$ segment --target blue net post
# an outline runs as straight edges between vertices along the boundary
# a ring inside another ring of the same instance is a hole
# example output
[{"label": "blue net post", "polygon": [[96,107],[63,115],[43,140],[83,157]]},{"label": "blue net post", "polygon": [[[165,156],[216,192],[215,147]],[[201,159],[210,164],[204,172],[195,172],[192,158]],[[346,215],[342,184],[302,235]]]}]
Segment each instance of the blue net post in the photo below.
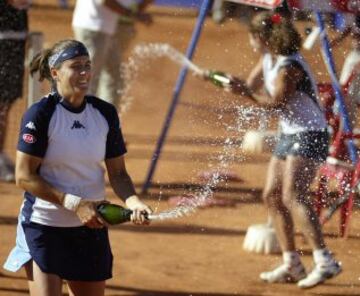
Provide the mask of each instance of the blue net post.
[{"label": "blue net post", "polygon": [[[345,101],[343,96],[339,82],[336,73],[335,66],[332,55],[331,50],[328,39],[326,34],[325,29],[324,23],[322,15],[320,11],[315,11],[316,18],[318,25],[320,29],[320,36],[322,43],[322,47],[324,59],[326,65],[330,76],[335,95],[343,125],[343,129],[345,133],[352,133],[352,127],[349,115],[346,109]],[[352,139],[349,139],[347,143],[350,159],[354,165],[357,161],[357,157],[356,148]]]},{"label": "blue net post", "polygon": [[[179,74],[173,94],[172,101],[169,108],[162,130],[157,142],[156,148],[151,159],[151,163],[141,192],[146,193],[151,184],[153,175],[155,171],[157,163],[159,159],[161,152],[163,146],[173,117],[179,100],[181,91],[183,87],[187,73],[187,68],[185,65],[181,70]],[[186,57],[191,60],[200,36],[201,31],[208,11],[212,3],[212,0],[204,0],[200,7],[199,14],[192,36],[191,40],[186,53]]]}]

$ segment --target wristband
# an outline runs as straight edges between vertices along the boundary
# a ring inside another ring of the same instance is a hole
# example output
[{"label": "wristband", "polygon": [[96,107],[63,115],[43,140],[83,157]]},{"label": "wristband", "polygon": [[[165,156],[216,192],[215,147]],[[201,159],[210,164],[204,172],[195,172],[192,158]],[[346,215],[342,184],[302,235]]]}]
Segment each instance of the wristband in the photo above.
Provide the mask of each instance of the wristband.
[{"label": "wristband", "polygon": [[135,202],[139,201],[139,197],[135,194],[133,195],[132,195],[126,198],[125,203],[127,207],[131,207],[131,205],[134,201],[135,199]]},{"label": "wristband", "polygon": [[77,210],[82,199],[81,197],[71,194],[67,194],[69,193],[65,194],[64,198],[62,202],[62,205],[67,209],[75,212]]}]

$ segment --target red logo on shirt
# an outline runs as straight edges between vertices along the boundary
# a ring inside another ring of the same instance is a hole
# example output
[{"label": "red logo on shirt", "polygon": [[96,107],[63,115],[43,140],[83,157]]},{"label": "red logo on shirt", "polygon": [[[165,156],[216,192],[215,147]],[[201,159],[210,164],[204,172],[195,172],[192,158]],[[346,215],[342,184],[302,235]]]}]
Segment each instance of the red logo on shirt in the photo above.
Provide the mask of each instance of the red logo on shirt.
[{"label": "red logo on shirt", "polygon": [[23,137],[24,142],[31,144],[36,142],[36,138],[33,135],[29,134],[23,134],[22,139]]}]

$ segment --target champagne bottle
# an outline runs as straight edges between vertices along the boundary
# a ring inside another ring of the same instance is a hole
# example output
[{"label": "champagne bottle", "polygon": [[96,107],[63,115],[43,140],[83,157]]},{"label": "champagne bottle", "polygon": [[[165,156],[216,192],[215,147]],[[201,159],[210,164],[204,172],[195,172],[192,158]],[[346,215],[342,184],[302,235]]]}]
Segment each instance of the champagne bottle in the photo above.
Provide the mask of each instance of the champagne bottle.
[{"label": "champagne bottle", "polygon": [[219,71],[208,70],[207,72],[206,70],[203,76],[205,80],[209,80],[210,81],[215,85],[221,87],[225,89],[230,90],[234,93],[239,94],[243,96],[246,96],[256,102],[258,101],[254,98],[252,93],[248,87],[245,81],[239,78],[233,76],[229,74]]},{"label": "champagne bottle", "polygon": [[132,210],[128,209],[125,208],[119,205],[107,203],[104,203],[97,206],[97,210],[98,212],[105,221],[111,225],[118,224],[130,221],[131,213],[132,215]]},{"label": "champagne bottle", "polygon": [[220,71],[216,71],[210,70],[205,73],[205,79],[209,80],[210,81],[215,85],[223,88],[230,87],[232,81],[232,77],[229,75],[225,73]]}]

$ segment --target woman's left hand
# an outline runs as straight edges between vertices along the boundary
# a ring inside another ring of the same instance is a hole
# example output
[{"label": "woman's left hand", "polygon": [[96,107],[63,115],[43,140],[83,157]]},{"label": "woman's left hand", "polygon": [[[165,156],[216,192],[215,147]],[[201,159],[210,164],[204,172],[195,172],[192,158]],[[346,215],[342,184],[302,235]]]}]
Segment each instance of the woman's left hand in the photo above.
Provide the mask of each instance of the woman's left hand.
[{"label": "woman's left hand", "polygon": [[127,207],[133,211],[133,213],[131,216],[131,220],[134,224],[141,225],[148,225],[150,222],[150,220],[146,218],[146,214],[151,214],[152,212],[151,208],[141,201],[138,196],[134,195],[129,197],[128,197],[125,202]]}]

